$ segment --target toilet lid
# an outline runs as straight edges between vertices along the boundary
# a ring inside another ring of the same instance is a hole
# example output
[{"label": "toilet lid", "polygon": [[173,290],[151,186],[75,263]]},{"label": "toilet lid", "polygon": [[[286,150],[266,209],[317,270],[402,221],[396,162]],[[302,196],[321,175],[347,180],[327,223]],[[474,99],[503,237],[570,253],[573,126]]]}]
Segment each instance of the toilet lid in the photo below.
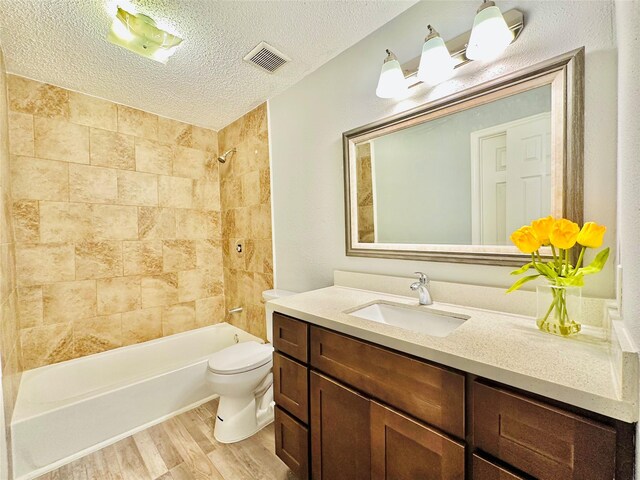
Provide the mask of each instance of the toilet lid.
[{"label": "toilet lid", "polygon": [[249,341],[236,344],[221,350],[215,353],[209,357],[208,365],[208,369],[214,373],[227,374],[233,374],[251,370],[266,364],[272,359],[273,347],[267,344],[263,344],[253,341]]}]

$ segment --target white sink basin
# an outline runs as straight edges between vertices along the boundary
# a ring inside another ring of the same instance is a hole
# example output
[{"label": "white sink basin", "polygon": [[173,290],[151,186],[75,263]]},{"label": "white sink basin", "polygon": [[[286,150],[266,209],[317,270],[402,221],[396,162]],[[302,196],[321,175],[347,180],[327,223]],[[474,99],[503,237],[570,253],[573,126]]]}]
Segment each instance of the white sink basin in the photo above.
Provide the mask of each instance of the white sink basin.
[{"label": "white sink basin", "polygon": [[445,337],[471,317],[465,315],[457,314],[424,308],[408,306],[383,302],[377,302],[351,311],[345,312],[357,317],[405,329],[438,337]]}]

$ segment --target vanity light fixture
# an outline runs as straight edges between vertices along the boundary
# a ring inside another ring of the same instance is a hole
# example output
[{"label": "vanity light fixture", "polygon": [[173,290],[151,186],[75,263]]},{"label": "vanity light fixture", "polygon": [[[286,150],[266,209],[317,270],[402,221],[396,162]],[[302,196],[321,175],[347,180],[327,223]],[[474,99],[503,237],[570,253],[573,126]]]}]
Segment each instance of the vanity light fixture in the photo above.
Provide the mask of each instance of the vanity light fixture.
[{"label": "vanity light fixture", "polygon": [[417,78],[421,81],[429,85],[435,85],[450,78],[453,74],[454,70],[454,63],[444,41],[436,30],[433,29],[431,25],[427,26],[429,33],[425,40],[423,47],[417,74]]},{"label": "vanity light fixture", "polygon": [[[432,27],[428,25],[429,32],[422,49],[421,55],[400,65],[395,56],[387,50],[388,55],[382,70],[376,93],[379,98],[394,98],[407,96],[409,89],[421,83],[433,86],[451,77],[454,70],[474,60],[483,60],[494,58],[504,51],[508,45],[516,40],[524,28],[524,14],[515,8],[502,14],[492,0],[485,0],[477,11],[472,29],[445,42]],[[388,87],[388,85],[396,85],[397,90]],[[405,81],[399,81],[401,72]],[[393,78],[393,82],[388,81],[386,77]]]},{"label": "vanity light fixture", "polygon": [[181,38],[157,27],[156,22],[151,18],[140,13],[134,14],[126,11],[118,6],[111,28],[107,37],[108,41],[147,58],[166,64],[168,60],[175,52],[182,41]]},{"label": "vanity light fixture", "polygon": [[389,49],[386,50],[387,56],[383,63],[380,74],[378,85],[376,91],[376,95],[381,98],[397,98],[406,94],[408,90],[404,73],[401,66],[396,57]]},{"label": "vanity light fixture", "polygon": [[478,9],[474,21],[466,52],[467,59],[476,60],[486,60],[494,58],[498,56],[510,45],[514,38],[514,34],[509,28],[499,8],[496,6],[494,1],[489,0],[485,0]]}]

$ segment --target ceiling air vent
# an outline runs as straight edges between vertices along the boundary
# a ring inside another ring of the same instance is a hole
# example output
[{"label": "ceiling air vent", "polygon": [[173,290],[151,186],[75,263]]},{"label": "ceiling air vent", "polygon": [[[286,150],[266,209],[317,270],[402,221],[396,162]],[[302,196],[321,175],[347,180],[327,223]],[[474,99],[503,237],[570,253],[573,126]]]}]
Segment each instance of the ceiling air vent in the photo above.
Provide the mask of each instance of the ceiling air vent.
[{"label": "ceiling air vent", "polygon": [[250,52],[244,57],[244,60],[270,73],[274,72],[284,64],[290,61],[288,57],[270,45],[265,42],[261,42]]}]

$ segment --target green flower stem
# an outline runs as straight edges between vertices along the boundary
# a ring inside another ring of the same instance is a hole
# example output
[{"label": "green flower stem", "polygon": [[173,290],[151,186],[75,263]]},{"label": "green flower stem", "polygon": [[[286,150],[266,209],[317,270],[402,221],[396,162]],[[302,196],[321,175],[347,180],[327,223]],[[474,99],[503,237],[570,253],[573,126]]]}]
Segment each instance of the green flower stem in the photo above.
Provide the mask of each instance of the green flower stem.
[{"label": "green flower stem", "polygon": [[575,267],[574,272],[578,270],[580,267],[582,263],[585,251],[586,251],[586,247],[582,246],[580,254]]},{"label": "green flower stem", "polygon": [[557,254],[554,246],[553,245],[549,245],[551,246],[553,261],[556,262],[557,262]]}]

